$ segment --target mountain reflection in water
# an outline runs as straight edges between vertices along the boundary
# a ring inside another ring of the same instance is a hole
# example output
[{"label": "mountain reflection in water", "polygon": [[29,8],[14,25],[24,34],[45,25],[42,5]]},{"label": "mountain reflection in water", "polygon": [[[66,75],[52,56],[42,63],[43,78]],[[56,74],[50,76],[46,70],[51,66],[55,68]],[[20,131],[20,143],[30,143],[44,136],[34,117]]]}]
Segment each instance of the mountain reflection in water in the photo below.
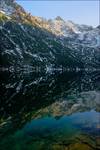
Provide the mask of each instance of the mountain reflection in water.
[{"label": "mountain reflection in water", "polygon": [[12,150],[65,150],[87,150],[100,149],[100,76],[99,72],[85,73],[87,72],[70,72],[60,73],[56,72],[49,75],[48,74],[32,73],[26,73],[22,72],[18,73],[1,72],[0,94],[0,149],[3,150],[9,149]]}]

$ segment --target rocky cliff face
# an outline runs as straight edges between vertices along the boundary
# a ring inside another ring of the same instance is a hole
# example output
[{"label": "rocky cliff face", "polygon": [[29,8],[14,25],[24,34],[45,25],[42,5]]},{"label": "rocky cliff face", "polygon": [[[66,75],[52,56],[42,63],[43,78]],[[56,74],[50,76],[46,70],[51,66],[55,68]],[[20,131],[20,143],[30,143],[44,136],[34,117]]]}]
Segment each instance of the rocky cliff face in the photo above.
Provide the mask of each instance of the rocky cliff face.
[{"label": "rocky cliff face", "polygon": [[58,17],[53,20],[49,20],[49,24],[52,31],[54,33],[59,36],[63,38],[63,37],[66,38],[70,38],[74,41],[72,42],[78,43],[87,44],[89,46],[96,47],[100,46],[100,32],[99,28],[93,28],[92,26],[84,25],[80,25],[76,24],[71,21],[64,21],[62,18]]},{"label": "rocky cliff face", "polygon": [[29,14],[20,6],[13,0],[1,0],[0,3],[0,52],[0,65],[4,67],[7,67],[20,68],[28,66],[28,68],[32,68],[40,70],[42,69],[47,70],[53,68],[65,68],[69,69],[84,68],[99,68],[100,60],[100,49],[99,51],[100,43],[100,31],[99,27],[95,28],[85,25],[80,25],[76,24],[71,21],[65,21],[60,17],[59,16],[53,20],[47,20],[39,17],[35,17],[30,14]]}]

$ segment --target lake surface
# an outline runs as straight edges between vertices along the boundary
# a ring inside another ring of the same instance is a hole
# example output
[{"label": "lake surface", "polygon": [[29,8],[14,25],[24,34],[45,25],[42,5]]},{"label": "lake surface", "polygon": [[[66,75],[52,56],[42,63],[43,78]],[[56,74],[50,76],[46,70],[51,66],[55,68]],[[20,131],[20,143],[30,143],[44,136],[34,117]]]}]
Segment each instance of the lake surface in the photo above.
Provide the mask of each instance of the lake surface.
[{"label": "lake surface", "polygon": [[100,72],[66,72],[62,73],[54,72],[51,74],[47,74],[28,72],[22,72],[14,73],[6,71],[4,72],[0,72],[1,79],[0,84],[0,150],[99,150],[100,148]]}]

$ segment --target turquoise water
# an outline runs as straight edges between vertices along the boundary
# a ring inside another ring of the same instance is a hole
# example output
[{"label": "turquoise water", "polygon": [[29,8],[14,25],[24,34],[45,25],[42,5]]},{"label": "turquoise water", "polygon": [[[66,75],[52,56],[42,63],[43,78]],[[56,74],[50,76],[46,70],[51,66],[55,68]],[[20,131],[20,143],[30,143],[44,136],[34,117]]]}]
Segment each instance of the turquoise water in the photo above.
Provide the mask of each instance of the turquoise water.
[{"label": "turquoise water", "polygon": [[[13,133],[9,133],[5,138],[0,141],[1,150],[2,149],[37,149],[44,149],[42,148],[49,149],[52,145],[56,144],[61,145],[66,144],[64,145],[69,145],[82,136],[85,138],[89,137],[88,138],[88,141],[90,137],[99,137],[100,129],[100,127],[98,127],[100,124],[100,113],[96,113],[98,112],[91,110],[93,111],[87,112],[75,113],[75,114],[68,116],[66,116],[66,115],[58,119],[59,118],[50,117],[50,116],[37,119],[34,119],[25,124],[22,128]],[[95,141],[92,141],[93,146],[95,146]]]},{"label": "turquoise water", "polygon": [[1,101],[1,105],[0,112],[1,110],[0,137],[0,150],[91,150],[100,149],[100,98],[99,83],[100,79],[98,73],[92,74],[65,73],[63,74],[58,74],[50,76],[35,76],[35,78],[33,74],[22,75],[18,76],[20,75],[15,76],[11,74],[9,77],[9,80],[5,80],[4,75],[1,82],[3,82],[1,91],[4,92],[5,97],[2,97]]}]

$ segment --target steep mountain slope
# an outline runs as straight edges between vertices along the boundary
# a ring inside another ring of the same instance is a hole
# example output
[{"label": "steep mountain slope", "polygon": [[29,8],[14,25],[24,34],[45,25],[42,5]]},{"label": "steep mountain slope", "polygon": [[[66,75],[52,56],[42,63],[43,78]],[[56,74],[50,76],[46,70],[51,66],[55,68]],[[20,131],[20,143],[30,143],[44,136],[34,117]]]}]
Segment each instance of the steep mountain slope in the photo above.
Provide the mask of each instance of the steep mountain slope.
[{"label": "steep mountain slope", "polygon": [[94,67],[98,68],[100,63],[100,55],[99,51],[100,41],[99,42],[100,34],[100,29],[98,28],[94,28],[90,26],[83,25],[79,25],[75,24],[71,21],[65,21],[60,17],[59,16],[53,20],[46,20],[42,18],[38,17],[31,16],[31,14],[26,13],[24,9],[20,6],[13,0],[0,0],[0,56],[0,65],[4,67],[17,68],[33,68],[38,71],[41,70],[47,70],[51,68],[65,68],[69,69],[83,68],[87,68]]},{"label": "steep mountain slope", "polygon": [[[38,66],[38,70],[40,66],[40,68],[55,67],[62,67],[62,65],[70,67],[74,67],[82,65],[81,63],[76,60],[74,62],[74,58],[71,55],[69,51],[66,47],[62,45],[55,35],[41,27],[43,25],[39,25],[39,17],[35,22],[35,17],[32,17],[21,9],[20,10],[18,14],[18,18],[14,12],[14,14],[9,14],[5,11],[3,10],[7,10],[4,4],[3,5],[2,10],[0,14],[1,18],[0,26],[1,46],[1,55],[0,64],[5,66],[6,67],[12,66],[16,67],[31,66],[35,68]],[[63,59],[63,51],[67,52],[66,53],[65,57],[66,59],[67,60]],[[18,4],[14,3],[15,4],[17,4],[13,6],[15,6]],[[21,18],[20,20],[19,18],[20,16]],[[76,66],[74,65],[77,64]]]},{"label": "steep mountain slope", "polygon": [[82,44],[87,44],[89,46],[96,47],[100,46],[100,29],[98,28],[93,28],[92,26],[84,25],[80,25],[76,24],[71,21],[65,21],[60,17],[59,16],[57,17],[53,20],[49,20],[48,23],[49,21],[50,28],[52,31],[52,32],[61,37],[68,38],[72,39],[75,43],[79,43],[82,42]]}]

